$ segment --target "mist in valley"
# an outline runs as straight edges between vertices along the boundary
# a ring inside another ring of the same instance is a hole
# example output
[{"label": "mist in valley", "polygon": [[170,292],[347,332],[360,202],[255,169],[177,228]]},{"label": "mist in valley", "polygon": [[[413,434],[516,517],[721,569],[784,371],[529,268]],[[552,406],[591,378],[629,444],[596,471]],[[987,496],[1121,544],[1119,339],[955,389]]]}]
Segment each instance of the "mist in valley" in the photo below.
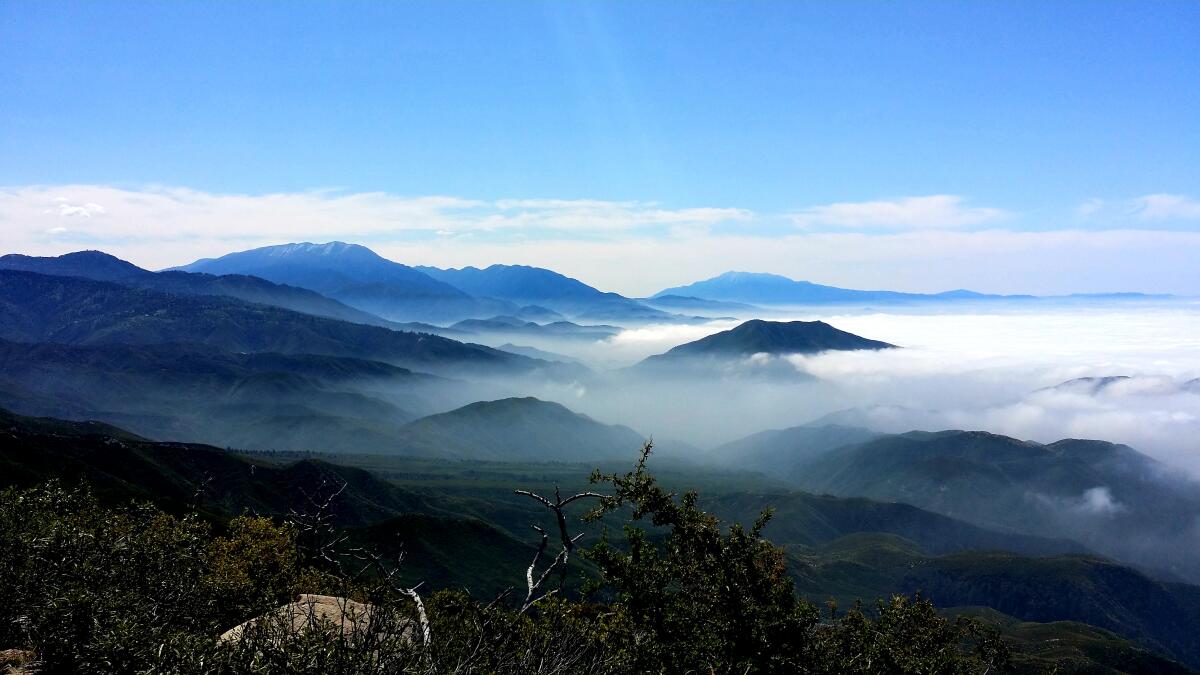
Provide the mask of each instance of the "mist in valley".
[{"label": "mist in valley", "polygon": [[[604,341],[527,340],[525,344],[582,361],[594,372],[569,381],[522,383],[526,394],[556,401],[607,422],[627,424],[644,434],[683,440],[704,449],[759,431],[822,422],[861,426],[884,432],[954,429],[980,430],[1041,442],[1070,438],[1103,439],[1131,446],[1175,468],[1200,476],[1200,356],[1195,349],[1196,334],[1200,334],[1200,305],[1182,301],[1142,307],[1116,303],[1069,307],[1025,307],[960,311],[795,311],[771,320],[822,320],[851,333],[899,345],[899,350],[828,351],[813,355],[753,356],[679,376],[657,376],[638,372],[637,362],[675,346],[736,326],[742,319],[690,325],[669,324],[631,327]],[[1082,378],[1123,377],[1101,386]]]}]

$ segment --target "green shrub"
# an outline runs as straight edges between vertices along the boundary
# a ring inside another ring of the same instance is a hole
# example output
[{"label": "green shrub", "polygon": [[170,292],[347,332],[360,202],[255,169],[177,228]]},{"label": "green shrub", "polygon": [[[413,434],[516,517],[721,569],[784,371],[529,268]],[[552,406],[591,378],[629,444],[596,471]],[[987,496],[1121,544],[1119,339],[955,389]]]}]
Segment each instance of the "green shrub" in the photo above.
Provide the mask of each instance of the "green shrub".
[{"label": "green shrub", "polygon": [[[343,551],[340,558],[301,549],[297,527],[257,517],[236,517],[219,533],[195,516],[173,517],[148,504],[103,508],[86,487],[66,488],[58,483],[0,493],[0,647],[31,649],[44,672],[299,673],[583,673],[962,673],[1000,671],[1008,664],[1005,646],[975,623],[946,621],[924,600],[898,597],[877,605],[873,617],[858,609],[822,622],[818,609],[795,594],[780,551],[760,536],[769,513],[748,529],[724,525],[700,509],[694,492],[677,497],[664,491],[645,468],[649,448],[634,470],[624,475],[593,476],[611,489],[592,515],[628,513],[623,542],[605,538],[584,553],[598,571],[584,598],[566,597],[566,586],[540,590],[534,603],[512,597],[486,601],[449,589],[424,598],[432,640],[424,642],[417,603],[408,589],[390,586],[389,568],[366,551]],[[297,592],[322,592],[371,603],[369,627],[303,631],[265,620],[252,624],[237,641],[222,643],[217,638],[231,627],[290,601]]]},{"label": "green shrub", "polygon": [[45,669],[73,672],[129,672],[146,667],[167,644],[205,642],[232,623],[278,604],[293,593],[297,575],[290,531],[254,517],[233,519],[230,537],[215,537],[210,525],[193,517],[175,518],[148,504],[133,504],[123,508],[102,508],[87,487],[68,489],[54,482],[45,487],[0,493],[0,586],[6,599],[0,618],[3,644],[32,645]]}]

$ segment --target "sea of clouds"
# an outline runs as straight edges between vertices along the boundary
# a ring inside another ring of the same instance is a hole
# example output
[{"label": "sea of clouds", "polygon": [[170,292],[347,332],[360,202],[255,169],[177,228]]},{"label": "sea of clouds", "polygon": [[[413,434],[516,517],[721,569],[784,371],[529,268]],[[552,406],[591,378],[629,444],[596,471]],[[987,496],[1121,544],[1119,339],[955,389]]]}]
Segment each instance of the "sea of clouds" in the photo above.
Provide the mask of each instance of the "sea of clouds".
[{"label": "sea of clouds", "polygon": [[[607,386],[573,389],[568,405],[608,421],[627,423],[643,433],[679,438],[706,448],[758,431],[820,421],[860,425],[887,432],[974,428],[1045,443],[1064,438],[1093,438],[1128,444],[1172,466],[1200,476],[1200,381],[1200,323],[1200,303],[1113,303],[1082,306],[1045,306],[952,312],[893,311],[801,312],[771,319],[823,320],[841,329],[904,347],[898,350],[838,352],[778,357],[817,380],[734,378],[716,371],[706,379],[685,382],[627,380],[613,369],[735,325],[737,321],[681,326],[650,326],[627,330],[607,341],[582,347],[574,354],[611,373]],[[1075,378],[1129,376],[1098,389],[1086,383],[1058,386]],[[745,359],[745,369],[761,368],[763,355]]]}]

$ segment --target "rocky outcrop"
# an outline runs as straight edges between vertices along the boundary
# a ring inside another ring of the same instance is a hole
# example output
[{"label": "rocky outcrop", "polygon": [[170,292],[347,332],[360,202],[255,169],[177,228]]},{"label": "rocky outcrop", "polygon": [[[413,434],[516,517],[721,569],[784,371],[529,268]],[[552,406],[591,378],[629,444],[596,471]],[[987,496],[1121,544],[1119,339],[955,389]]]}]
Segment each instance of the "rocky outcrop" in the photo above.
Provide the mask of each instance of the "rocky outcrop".
[{"label": "rocky outcrop", "polygon": [[244,636],[261,631],[263,636],[270,640],[279,641],[288,637],[315,630],[342,633],[347,639],[372,635],[378,639],[398,637],[406,641],[412,640],[412,622],[405,619],[397,621],[385,620],[374,606],[342,597],[308,594],[302,594],[295,602],[284,605],[272,611],[249,620],[232,628],[221,635],[220,642],[229,643],[240,641]]},{"label": "rocky outcrop", "polygon": [[33,665],[35,661],[35,655],[32,651],[20,649],[2,649],[0,652],[0,673],[7,675],[24,675],[35,672]]}]

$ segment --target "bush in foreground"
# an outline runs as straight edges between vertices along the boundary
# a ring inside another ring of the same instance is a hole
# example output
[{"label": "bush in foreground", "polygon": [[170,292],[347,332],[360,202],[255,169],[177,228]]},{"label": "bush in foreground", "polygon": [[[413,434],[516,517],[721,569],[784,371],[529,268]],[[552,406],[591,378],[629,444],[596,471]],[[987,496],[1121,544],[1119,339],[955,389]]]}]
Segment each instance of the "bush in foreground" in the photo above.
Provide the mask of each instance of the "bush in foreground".
[{"label": "bush in foreground", "polygon": [[[486,601],[449,589],[422,598],[418,590],[392,585],[392,568],[368,551],[346,549],[334,531],[320,532],[321,515],[282,524],[260,517],[238,517],[219,532],[192,515],[177,519],[145,503],[104,509],[86,488],[55,485],[0,493],[0,648],[30,649],[47,672],[374,673],[573,673],[577,672],[748,673],[980,673],[1005,669],[1009,659],[1003,643],[973,622],[947,622],[925,600],[894,597],[869,614],[858,609],[822,620],[819,610],[795,594],[780,551],[760,536],[769,513],[748,529],[725,526],[699,508],[696,494],[668,494],[646,470],[648,446],[633,472],[592,478],[610,492],[583,495],[596,505],[589,517],[622,513],[627,521],[620,543],[607,535],[594,547],[579,550],[598,571],[581,599],[565,597],[566,560],[576,552],[566,516],[556,537],[546,534],[526,575],[526,591]],[[290,623],[263,620],[248,626],[236,640],[218,640],[224,630],[290,602],[300,592],[329,594],[370,604],[369,622],[299,631]],[[557,496],[543,502],[561,515],[566,502]],[[550,559],[550,539],[561,539],[561,551]]]}]

